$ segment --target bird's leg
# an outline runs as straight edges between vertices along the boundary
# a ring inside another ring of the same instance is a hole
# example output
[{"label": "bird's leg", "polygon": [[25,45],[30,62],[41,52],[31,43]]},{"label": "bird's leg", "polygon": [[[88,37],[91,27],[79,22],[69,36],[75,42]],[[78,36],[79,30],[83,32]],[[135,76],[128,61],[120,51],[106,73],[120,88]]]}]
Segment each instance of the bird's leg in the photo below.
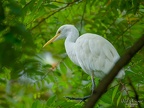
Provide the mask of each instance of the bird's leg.
[{"label": "bird's leg", "polygon": [[79,100],[84,101],[89,98],[90,98],[93,93],[94,93],[95,85],[94,77],[94,73],[93,71],[91,76],[92,82],[92,93],[89,95],[82,98],[78,98],[70,97],[66,97],[67,99],[74,100]]},{"label": "bird's leg", "polygon": [[91,96],[94,92],[95,86],[94,73],[93,71],[91,76],[92,84],[92,93]]}]

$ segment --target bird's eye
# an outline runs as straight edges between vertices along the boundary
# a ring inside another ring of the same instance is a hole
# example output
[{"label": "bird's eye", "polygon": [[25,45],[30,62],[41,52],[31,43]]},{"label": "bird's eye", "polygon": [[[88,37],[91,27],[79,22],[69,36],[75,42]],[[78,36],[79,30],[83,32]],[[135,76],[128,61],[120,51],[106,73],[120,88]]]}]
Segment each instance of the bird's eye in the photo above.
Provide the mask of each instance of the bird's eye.
[{"label": "bird's eye", "polygon": [[62,31],[58,31],[58,34],[62,33],[60,32]]}]

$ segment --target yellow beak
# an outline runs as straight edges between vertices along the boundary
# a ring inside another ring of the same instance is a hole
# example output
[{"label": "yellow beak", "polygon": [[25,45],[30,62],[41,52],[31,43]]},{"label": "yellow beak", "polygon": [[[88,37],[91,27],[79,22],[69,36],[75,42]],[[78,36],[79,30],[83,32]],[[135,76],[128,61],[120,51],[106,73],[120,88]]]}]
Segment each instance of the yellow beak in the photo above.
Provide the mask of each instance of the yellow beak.
[{"label": "yellow beak", "polygon": [[60,34],[59,33],[57,34],[45,44],[44,44],[43,48],[44,47],[53,42]]}]

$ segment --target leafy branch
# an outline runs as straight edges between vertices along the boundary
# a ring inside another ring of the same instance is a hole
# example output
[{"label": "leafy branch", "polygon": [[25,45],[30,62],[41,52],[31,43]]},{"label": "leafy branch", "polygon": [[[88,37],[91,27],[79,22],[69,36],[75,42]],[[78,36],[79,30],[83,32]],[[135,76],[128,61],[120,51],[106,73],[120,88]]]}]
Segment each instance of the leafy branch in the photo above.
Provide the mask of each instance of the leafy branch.
[{"label": "leafy branch", "polygon": [[32,28],[30,29],[33,30],[34,29],[47,19],[50,18],[50,17],[64,9],[65,9],[70,6],[77,2],[81,2],[83,1],[75,0],[72,2],[68,3],[64,6],[60,8],[57,10],[56,10],[52,13],[46,17],[42,19],[42,20],[37,23],[37,25],[36,25]]}]

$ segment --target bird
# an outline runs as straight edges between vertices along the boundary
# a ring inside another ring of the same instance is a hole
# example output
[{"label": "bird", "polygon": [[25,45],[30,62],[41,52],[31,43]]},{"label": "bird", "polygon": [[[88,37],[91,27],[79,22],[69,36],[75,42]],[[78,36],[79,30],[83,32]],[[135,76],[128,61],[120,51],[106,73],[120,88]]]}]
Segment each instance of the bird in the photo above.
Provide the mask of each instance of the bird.
[{"label": "bird", "polygon": [[[65,45],[66,52],[71,61],[75,64],[81,67],[84,72],[91,76],[92,84],[92,93],[89,95],[82,98],[65,97],[72,100],[80,100],[84,101],[90,97],[93,93],[96,85],[94,80],[96,76],[97,77],[101,79],[107,74],[109,73],[109,72],[115,64],[120,57],[117,51],[113,45],[107,40],[101,36],[97,34],[90,33],[86,33],[80,36],[79,37],[79,32],[77,28],[73,25],[69,24],[64,24],[66,25],[63,25],[57,30],[56,35],[45,44],[44,44],[43,48],[44,47],[53,42],[57,40],[64,39],[65,39],[64,45]],[[123,79],[125,75],[125,73],[124,69],[121,69],[116,77],[116,78],[121,79]]]}]

